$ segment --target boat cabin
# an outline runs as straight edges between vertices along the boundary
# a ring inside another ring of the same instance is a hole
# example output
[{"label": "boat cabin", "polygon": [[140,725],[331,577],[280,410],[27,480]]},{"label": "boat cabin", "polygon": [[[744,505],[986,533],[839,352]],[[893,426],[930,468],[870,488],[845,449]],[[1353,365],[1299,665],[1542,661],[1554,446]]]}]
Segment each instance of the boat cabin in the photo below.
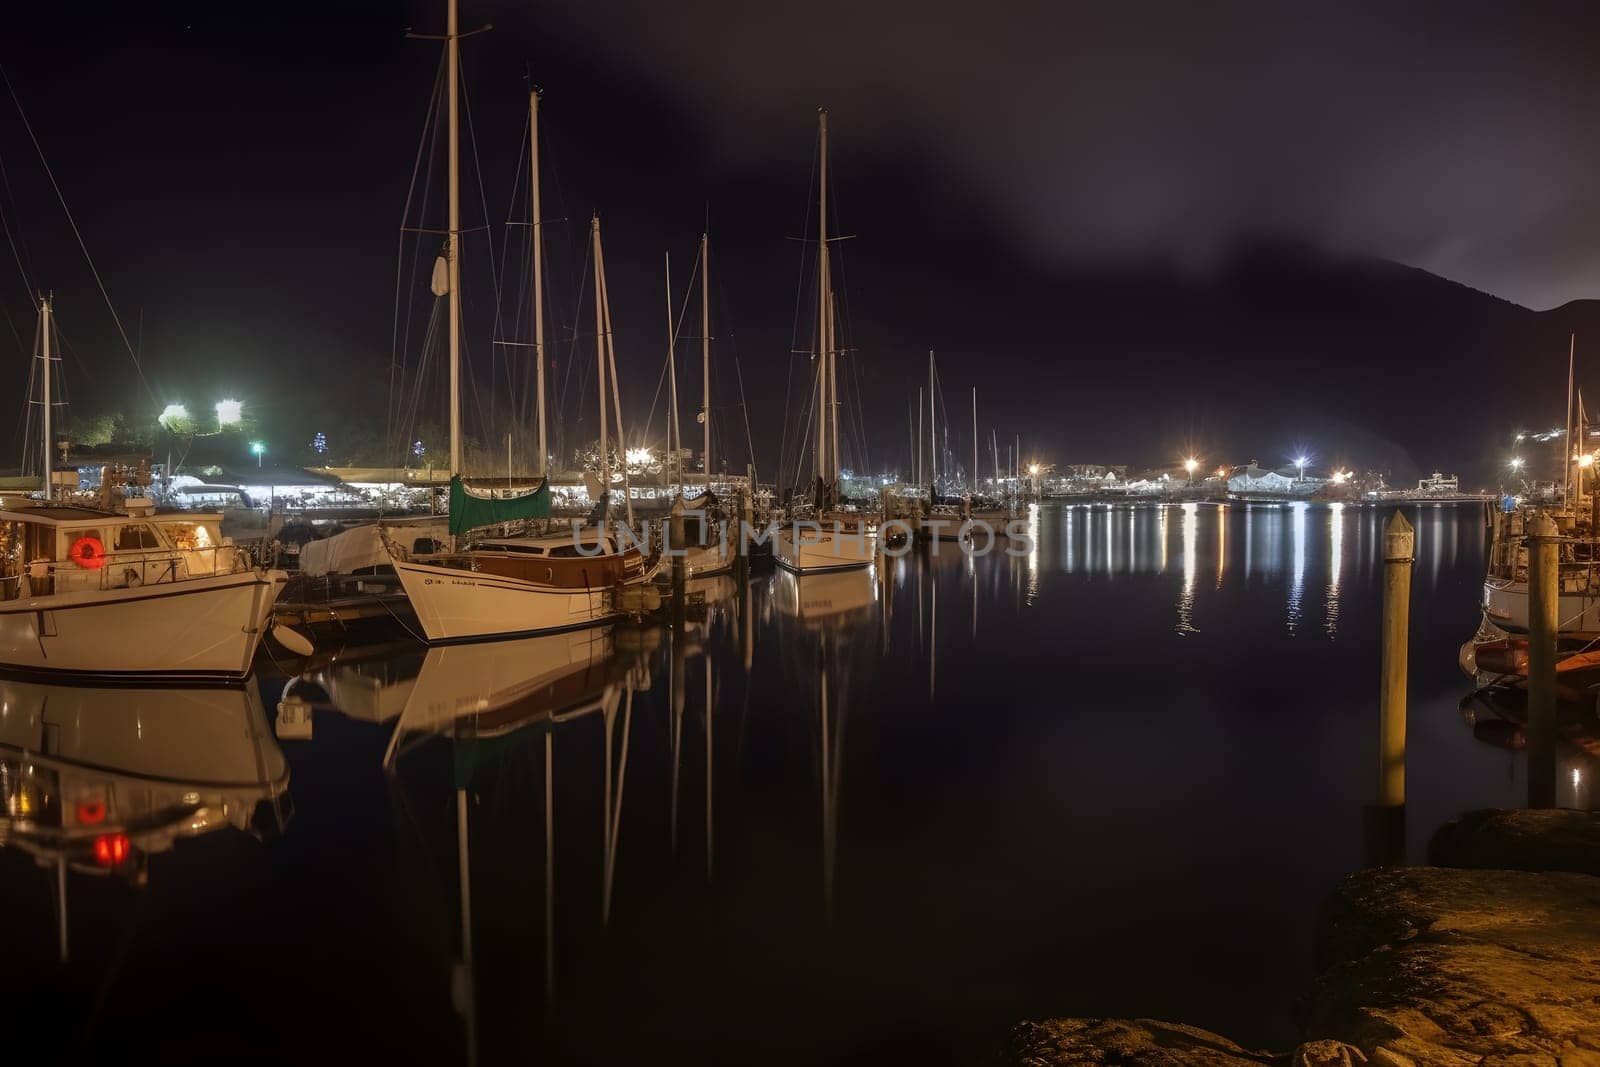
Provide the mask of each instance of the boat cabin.
[{"label": "boat cabin", "polygon": [[220,515],[166,515],[114,512],[71,506],[47,504],[0,511],[0,601],[151,585],[234,572],[249,564],[220,532]]}]

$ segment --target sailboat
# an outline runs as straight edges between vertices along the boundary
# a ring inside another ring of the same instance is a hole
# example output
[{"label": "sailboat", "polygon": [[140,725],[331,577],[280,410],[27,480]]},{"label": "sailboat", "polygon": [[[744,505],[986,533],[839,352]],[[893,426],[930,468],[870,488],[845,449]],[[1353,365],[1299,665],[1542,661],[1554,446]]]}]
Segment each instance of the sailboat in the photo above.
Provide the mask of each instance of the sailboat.
[{"label": "sailboat", "polygon": [[39,350],[43,365],[43,501],[0,510],[0,668],[51,674],[80,674],[135,679],[241,679],[247,674],[287,574],[256,567],[209,525],[188,515],[183,523],[157,518],[149,500],[124,501],[108,493],[107,508],[87,508],[56,502],[50,459],[52,448],[50,381],[54,335],[52,299],[44,296],[39,303]]},{"label": "sailboat", "polygon": [[939,491],[938,468],[938,442],[936,418],[935,354],[930,349],[929,356],[928,398],[929,462],[928,506],[921,524],[921,533],[925,540],[960,541],[966,536],[964,524],[966,519],[964,503],[942,497]]},{"label": "sailboat", "polygon": [[[590,220],[595,279],[597,377],[600,421],[598,524],[540,536],[484,539],[459,552],[416,554],[391,539],[385,539],[397,575],[428,641],[441,642],[544,633],[596,624],[616,616],[616,589],[648,578],[645,557],[636,545],[624,545],[618,532],[605,526],[611,483],[607,414],[607,382],[611,382],[619,437],[621,433],[620,399],[615,392],[615,357],[599,221],[598,215]],[[549,516],[548,485],[513,501],[486,499],[469,495],[462,480],[460,377],[461,319],[461,257],[457,0],[448,0],[447,50],[449,179],[449,232],[439,273],[449,301],[451,532],[453,540],[489,525]],[[541,241],[538,225],[538,95],[530,92],[535,278],[541,277]],[[535,315],[535,354],[539,368],[539,476],[546,476],[543,370],[543,311]],[[535,308],[543,306],[539,282],[535,280]]]},{"label": "sailboat", "polygon": [[1563,453],[1562,504],[1555,508],[1530,504],[1492,513],[1492,538],[1483,589],[1483,616],[1477,634],[1462,647],[1460,662],[1469,675],[1485,671],[1519,673],[1515,665],[1519,652],[1525,660],[1530,607],[1528,534],[1534,517],[1541,510],[1553,517],[1563,537],[1558,566],[1557,624],[1564,639],[1587,641],[1600,634],[1600,487],[1596,453],[1587,451],[1588,422],[1580,390],[1575,387],[1575,336],[1569,339],[1569,365],[1566,420],[1560,438]]},{"label": "sailboat", "polygon": [[972,391],[973,461],[967,504],[968,518],[974,523],[986,524],[993,537],[1007,536],[1007,525],[1014,516],[1013,510],[997,499],[984,499],[978,493],[979,444],[977,409],[977,391],[975,386]]},{"label": "sailboat", "polygon": [[[737,533],[728,529],[729,522],[737,522],[738,516],[728,515],[712,493],[711,348],[709,296],[709,235],[703,232],[700,247],[701,332],[702,352],[702,406],[698,417],[703,431],[703,465],[705,473],[705,492],[695,501],[685,501],[685,506],[700,511],[699,529],[685,548],[684,573],[692,579],[731,572],[737,560]],[[675,457],[681,454],[675,432],[673,445]],[[672,403],[676,428],[675,381]],[[684,484],[680,469],[679,484]]]},{"label": "sailboat", "polygon": [[[818,265],[816,299],[818,314],[814,351],[817,372],[814,466],[815,486],[809,514],[798,512],[778,530],[775,560],[782,567],[800,574],[868,566],[875,558],[877,529],[863,514],[843,510],[840,505],[839,412],[834,302],[830,278],[830,258],[827,213],[828,140],[827,109],[818,109],[819,179]],[[805,526],[809,519],[818,529]]]}]

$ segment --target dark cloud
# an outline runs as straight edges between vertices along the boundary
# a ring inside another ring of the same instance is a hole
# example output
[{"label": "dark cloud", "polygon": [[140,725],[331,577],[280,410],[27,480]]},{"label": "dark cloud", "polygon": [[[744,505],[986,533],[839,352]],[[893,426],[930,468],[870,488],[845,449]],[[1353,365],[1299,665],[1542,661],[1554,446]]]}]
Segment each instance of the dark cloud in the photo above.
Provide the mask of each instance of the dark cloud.
[{"label": "dark cloud", "polygon": [[1540,309],[1600,292],[1600,210],[1590,188],[1597,158],[1591,145],[1600,81],[1588,47],[1600,37],[1600,11],[1581,4],[1110,4],[918,2],[771,4],[694,0],[675,4],[566,4],[537,10],[612,64],[648,72],[707,126],[713,148],[734,164],[758,164],[793,146],[786,135],[803,109],[825,102],[836,110],[836,126],[878,153],[916,155],[922,165],[995,205],[1009,237],[1053,258],[1080,260],[1112,254],[1205,263],[1243,231],[1280,230],[1320,244],[1393,258]]}]

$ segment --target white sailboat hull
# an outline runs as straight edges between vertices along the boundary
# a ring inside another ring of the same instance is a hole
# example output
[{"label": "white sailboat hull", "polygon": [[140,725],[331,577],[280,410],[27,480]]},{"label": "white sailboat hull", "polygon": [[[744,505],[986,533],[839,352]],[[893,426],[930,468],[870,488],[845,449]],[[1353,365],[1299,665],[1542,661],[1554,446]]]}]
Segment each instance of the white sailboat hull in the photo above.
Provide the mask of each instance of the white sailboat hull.
[{"label": "white sailboat hull", "polygon": [[447,642],[554,632],[605,622],[617,614],[611,589],[551,589],[479,572],[396,560],[393,564],[428,642]]},{"label": "white sailboat hull", "polygon": [[820,534],[802,523],[797,531],[795,523],[788,523],[779,528],[773,559],[781,566],[797,573],[850,569],[869,566],[875,559],[875,534],[864,529],[858,534],[848,532],[838,533],[827,523]]},{"label": "white sailboat hull", "polygon": [[[1529,593],[1527,583],[1490,579],[1484,585],[1484,612],[1489,621],[1502,630],[1513,633],[1527,633],[1529,629]],[[1561,632],[1575,631],[1600,632],[1600,597],[1573,593],[1560,594],[1557,612],[1558,628]]]},{"label": "white sailboat hull", "polygon": [[6,602],[0,608],[0,667],[23,671],[155,679],[210,678],[238,679],[246,676],[286,576],[277,571],[238,573],[130,588],[80,591]]}]

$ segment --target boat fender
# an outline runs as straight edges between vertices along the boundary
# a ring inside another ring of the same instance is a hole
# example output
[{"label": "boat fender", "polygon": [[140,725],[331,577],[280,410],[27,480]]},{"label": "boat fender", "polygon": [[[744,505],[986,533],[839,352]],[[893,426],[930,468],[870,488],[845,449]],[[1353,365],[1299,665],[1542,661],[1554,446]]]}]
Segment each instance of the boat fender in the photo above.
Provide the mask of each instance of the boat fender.
[{"label": "boat fender", "polygon": [[291,653],[302,656],[311,656],[314,652],[314,646],[310,639],[300,632],[287,626],[281,624],[272,626],[271,631],[272,635],[279,645]]},{"label": "boat fender", "polygon": [[69,559],[77,566],[88,569],[99,569],[104,566],[105,556],[104,545],[98,537],[87,535],[75,540],[69,548]]}]

